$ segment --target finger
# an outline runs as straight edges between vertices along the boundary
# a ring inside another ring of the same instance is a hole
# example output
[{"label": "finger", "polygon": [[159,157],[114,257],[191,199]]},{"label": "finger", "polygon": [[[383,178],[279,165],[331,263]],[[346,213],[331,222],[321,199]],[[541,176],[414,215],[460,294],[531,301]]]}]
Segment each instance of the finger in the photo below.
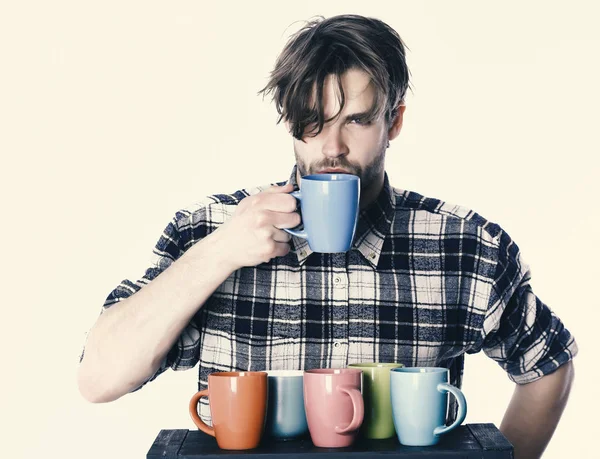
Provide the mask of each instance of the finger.
[{"label": "finger", "polygon": [[280,229],[275,229],[272,237],[274,241],[282,243],[287,243],[291,240],[292,236],[291,234],[284,231]]},{"label": "finger", "polygon": [[301,219],[300,215],[296,212],[271,212],[270,219],[274,227],[280,229],[286,228],[286,229],[298,227],[301,223]]},{"label": "finger", "polygon": [[290,251],[291,249],[289,243],[285,242],[287,243],[276,242],[275,255],[276,256],[283,256],[287,255]]},{"label": "finger", "polygon": [[297,205],[297,200],[289,194],[285,193],[281,194],[273,193],[264,193],[258,200],[255,204],[266,210],[281,213],[290,213],[295,212]]},{"label": "finger", "polygon": [[286,184],[282,186],[276,185],[272,186],[267,189],[262,192],[264,193],[289,193],[295,189],[291,183],[286,183]]}]

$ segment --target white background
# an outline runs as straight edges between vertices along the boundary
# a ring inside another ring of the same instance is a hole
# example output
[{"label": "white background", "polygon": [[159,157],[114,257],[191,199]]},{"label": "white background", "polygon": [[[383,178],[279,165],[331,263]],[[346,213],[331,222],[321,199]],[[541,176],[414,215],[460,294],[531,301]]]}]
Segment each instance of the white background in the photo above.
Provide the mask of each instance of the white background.
[{"label": "white background", "polygon": [[[515,239],[533,270],[533,291],[557,313],[579,341],[575,384],[569,404],[545,457],[594,458],[595,420],[599,412],[596,352],[598,340],[598,230],[600,90],[598,7],[596,2],[509,1],[283,2],[174,2],[108,1],[3,2],[0,8],[0,107],[2,286],[1,348],[2,352],[2,457],[142,458],[161,428],[193,428],[186,406],[196,387],[196,371],[166,373],[141,391],[106,405],[90,405],[77,394],[76,371],[80,350],[107,294],[124,278],[137,278],[144,272],[154,244],[175,211],[206,195],[287,179],[294,160],[290,139],[269,101],[257,96],[288,36],[312,16],[350,12],[381,18],[397,30],[408,45],[414,92],[408,95],[404,129],[388,152],[387,170],[394,186],[470,207],[501,226]],[[467,357],[464,388],[470,406],[466,422],[492,422],[499,425],[514,387],[501,369],[483,355]]]}]

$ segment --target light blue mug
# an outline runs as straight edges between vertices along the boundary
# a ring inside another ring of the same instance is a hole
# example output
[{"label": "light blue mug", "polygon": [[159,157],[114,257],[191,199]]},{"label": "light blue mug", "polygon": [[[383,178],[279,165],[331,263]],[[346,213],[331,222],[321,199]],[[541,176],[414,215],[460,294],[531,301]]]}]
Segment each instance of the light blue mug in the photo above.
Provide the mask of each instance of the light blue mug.
[{"label": "light blue mug", "polygon": [[[392,369],[390,373],[391,396],[392,410],[396,433],[401,444],[409,446],[428,446],[438,444],[440,436],[453,430],[463,422],[467,413],[467,402],[461,390],[449,384],[449,370],[445,368],[431,367],[405,367]],[[449,426],[445,425],[448,406],[448,392],[456,397],[458,404],[458,414],[456,420]]]},{"label": "light blue mug", "polygon": [[290,234],[307,240],[312,252],[329,253],[347,252],[352,246],[359,213],[360,189],[360,178],[354,175],[346,174],[318,174],[301,177],[301,189],[290,194],[300,201],[303,229],[284,229]]},{"label": "light blue mug", "polygon": [[300,370],[267,370],[268,396],[266,426],[266,434],[274,439],[285,440],[297,438],[308,435],[308,427],[304,403],[303,376],[304,372]]}]

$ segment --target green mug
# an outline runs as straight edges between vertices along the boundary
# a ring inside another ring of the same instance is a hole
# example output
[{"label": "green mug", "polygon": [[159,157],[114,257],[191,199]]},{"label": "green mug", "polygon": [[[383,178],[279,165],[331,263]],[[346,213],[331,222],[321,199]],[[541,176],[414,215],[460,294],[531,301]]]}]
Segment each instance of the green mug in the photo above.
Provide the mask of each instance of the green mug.
[{"label": "green mug", "polygon": [[362,392],[364,403],[364,420],[360,430],[363,437],[371,439],[384,439],[392,437],[396,434],[395,430],[392,411],[390,385],[390,373],[391,369],[404,367],[404,365],[399,363],[362,362],[348,365],[348,367],[362,370],[363,375],[362,382]]}]

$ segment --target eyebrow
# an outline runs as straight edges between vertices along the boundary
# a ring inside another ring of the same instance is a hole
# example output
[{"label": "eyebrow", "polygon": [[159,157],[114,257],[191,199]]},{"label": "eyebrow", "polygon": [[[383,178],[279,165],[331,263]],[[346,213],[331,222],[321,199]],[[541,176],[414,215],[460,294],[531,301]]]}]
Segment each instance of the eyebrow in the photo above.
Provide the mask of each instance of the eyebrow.
[{"label": "eyebrow", "polygon": [[[350,121],[357,118],[360,119],[365,119],[369,117],[369,115],[370,111],[364,111],[362,112],[352,113],[345,116],[344,122],[345,121]],[[325,117],[326,121],[330,119],[330,117]]]}]

